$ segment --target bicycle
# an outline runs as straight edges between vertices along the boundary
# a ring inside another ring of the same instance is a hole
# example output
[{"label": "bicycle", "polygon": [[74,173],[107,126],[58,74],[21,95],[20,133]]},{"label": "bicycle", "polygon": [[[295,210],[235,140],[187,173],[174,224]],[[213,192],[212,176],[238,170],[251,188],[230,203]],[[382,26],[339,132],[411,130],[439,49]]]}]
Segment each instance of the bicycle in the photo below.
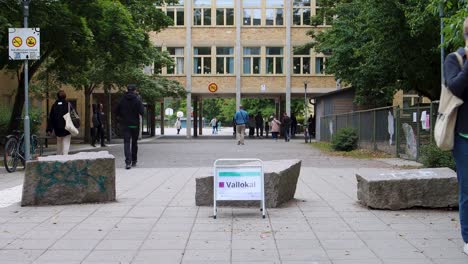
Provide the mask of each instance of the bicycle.
[{"label": "bicycle", "polygon": [[[12,132],[14,133],[6,137],[4,156],[4,165],[6,170],[11,173],[17,170],[18,163],[20,160],[24,168],[26,162],[25,155],[24,137],[24,133],[18,130]],[[43,145],[38,136],[33,133],[30,137],[30,152],[33,157],[37,154],[42,157],[43,151]]]}]

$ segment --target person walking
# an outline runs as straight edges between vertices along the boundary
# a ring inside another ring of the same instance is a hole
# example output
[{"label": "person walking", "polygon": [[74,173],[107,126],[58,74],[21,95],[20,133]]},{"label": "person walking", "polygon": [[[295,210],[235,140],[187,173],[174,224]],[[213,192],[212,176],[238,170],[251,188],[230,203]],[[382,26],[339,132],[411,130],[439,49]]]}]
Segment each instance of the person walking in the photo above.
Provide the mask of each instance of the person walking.
[{"label": "person walking", "polygon": [[[263,118],[261,112],[259,111],[255,117],[256,129],[256,137],[258,137],[262,138],[263,136]],[[259,133],[260,131],[260,135]]]},{"label": "person walking", "polygon": [[255,127],[256,125],[254,116],[251,113],[249,116],[249,120],[248,124],[249,128],[249,138],[253,138],[255,134]]},{"label": "person walking", "polygon": [[292,114],[291,115],[291,132],[290,136],[294,138],[297,132],[297,123],[298,125],[297,119],[294,113]]},{"label": "person walking", "polygon": [[121,131],[122,131],[124,139],[124,149],[126,169],[136,166],[137,162],[137,155],[138,149],[137,142],[139,134],[139,128],[140,116],[142,116],[144,112],[144,108],[142,103],[136,93],[136,84],[129,84],[127,87],[127,92],[121,99],[116,108],[115,112],[118,118],[120,118]]},{"label": "person walking", "polygon": [[280,131],[281,122],[278,120],[277,120],[276,116],[273,116],[271,121],[270,124],[272,136],[272,137],[276,142],[278,139],[278,135]]},{"label": "person walking", "polygon": [[59,90],[57,94],[57,99],[53,105],[50,111],[48,121],[46,132],[49,136],[54,132],[57,139],[57,155],[68,155],[69,150],[71,141],[71,136],[70,132],[65,129],[65,120],[63,116],[69,112],[69,108],[72,109],[72,105],[66,100],[66,94],[64,90]]},{"label": "person walking", "polygon": [[315,119],[311,114],[308,119],[307,121],[308,125],[308,130],[309,140],[311,143],[312,138],[315,138]]},{"label": "person walking", "polygon": [[244,145],[244,137],[246,125],[248,125],[249,121],[249,115],[247,111],[245,111],[243,106],[242,105],[238,108],[240,109],[235,113],[234,118],[236,126],[237,145]]},{"label": "person walking", "polygon": [[100,139],[100,136],[98,130],[101,126],[100,119],[99,121],[98,114],[98,108],[97,104],[92,104],[92,119],[91,138],[91,146],[96,147],[96,145],[95,145],[98,135]]},{"label": "person walking", "polygon": [[291,122],[291,118],[287,115],[286,111],[284,114],[283,112],[283,117],[281,123],[282,123],[284,136],[285,142],[289,142],[290,140],[290,134]]},{"label": "person walking", "polygon": [[216,133],[217,119],[216,117],[212,117],[214,118],[210,121],[210,125],[212,128],[212,134],[215,134]]},{"label": "person walking", "polygon": [[177,134],[179,134],[181,129],[181,122],[180,117],[177,117],[177,119],[175,123],[175,126],[177,130]]},{"label": "person walking", "polygon": [[[464,244],[463,252],[468,255],[468,161],[468,76],[468,65],[467,61],[468,53],[468,18],[465,18],[463,31],[464,35],[465,47],[459,49],[454,53],[449,54],[446,59],[444,65],[445,80],[448,87],[453,94],[465,102],[458,109],[455,132],[454,146],[452,152],[455,161],[459,190],[459,208],[461,233]],[[463,67],[460,67],[459,58],[463,58]]]},{"label": "person walking", "polygon": [[101,147],[106,147],[105,140],[105,128],[104,123],[105,125],[105,120],[104,107],[102,103],[99,103],[98,106],[97,118],[99,123],[101,124],[100,127],[98,127],[97,131],[97,135],[101,145]]}]

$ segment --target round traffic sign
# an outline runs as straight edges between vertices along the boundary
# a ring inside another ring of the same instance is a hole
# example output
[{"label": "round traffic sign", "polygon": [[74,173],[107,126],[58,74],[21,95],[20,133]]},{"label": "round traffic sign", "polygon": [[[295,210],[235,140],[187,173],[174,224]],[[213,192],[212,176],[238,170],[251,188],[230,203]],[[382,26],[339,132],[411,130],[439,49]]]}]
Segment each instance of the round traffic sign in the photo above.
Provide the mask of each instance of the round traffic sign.
[{"label": "round traffic sign", "polygon": [[30,36],[26,39],[26,43],[28,47],[33,47],[35,46],[37,42],[35,37],[31,36]]},{"label": "round traffic sign", "polygon": [[18,48],[19,47],[22,45],[22,41],[21,37],[17,36],[12,39],[12,44],[13,46]]},{"label": "round traffic sign", "polygon": [[218,87],[216,83],[210,83],[208,86],[208,90],[212,93],[216,92],[218,89]]}]

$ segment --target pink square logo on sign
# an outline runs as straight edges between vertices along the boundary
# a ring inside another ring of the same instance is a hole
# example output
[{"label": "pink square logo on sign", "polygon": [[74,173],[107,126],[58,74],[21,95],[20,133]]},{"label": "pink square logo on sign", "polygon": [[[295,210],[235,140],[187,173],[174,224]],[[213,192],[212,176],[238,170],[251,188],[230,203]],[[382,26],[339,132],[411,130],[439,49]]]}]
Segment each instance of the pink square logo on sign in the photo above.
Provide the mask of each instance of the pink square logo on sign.
[{"label": "pink square logo on sign", "polygon": [[219,182],[219,188],[224,188],[224,182]]}]

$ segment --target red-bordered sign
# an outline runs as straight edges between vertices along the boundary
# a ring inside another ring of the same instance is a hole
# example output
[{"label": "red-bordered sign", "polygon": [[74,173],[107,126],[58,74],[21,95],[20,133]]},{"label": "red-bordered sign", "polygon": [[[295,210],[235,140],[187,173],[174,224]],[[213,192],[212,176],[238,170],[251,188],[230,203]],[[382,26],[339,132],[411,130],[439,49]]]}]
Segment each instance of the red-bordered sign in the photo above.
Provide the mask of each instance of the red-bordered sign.
[{"label": "red-bordered sign", "polygon": [[18,48],[19,47],[22,45],[22,41],[21,37],[17,36],[13,38],[12,42],[13,46]]},{"label": "red-bordered sign", "polygon": [[213,93],[217,92],[218,88],[217,84],[215,83],[210,83],[208,86],[208,90],[212,93]]},{"label": "red-bordered sign", "polygon": [[31,36],[29,36],[26,40],[26,44],[28,47],[32,47],[36,46],[36,44],[37,42],[35,37]]}]

